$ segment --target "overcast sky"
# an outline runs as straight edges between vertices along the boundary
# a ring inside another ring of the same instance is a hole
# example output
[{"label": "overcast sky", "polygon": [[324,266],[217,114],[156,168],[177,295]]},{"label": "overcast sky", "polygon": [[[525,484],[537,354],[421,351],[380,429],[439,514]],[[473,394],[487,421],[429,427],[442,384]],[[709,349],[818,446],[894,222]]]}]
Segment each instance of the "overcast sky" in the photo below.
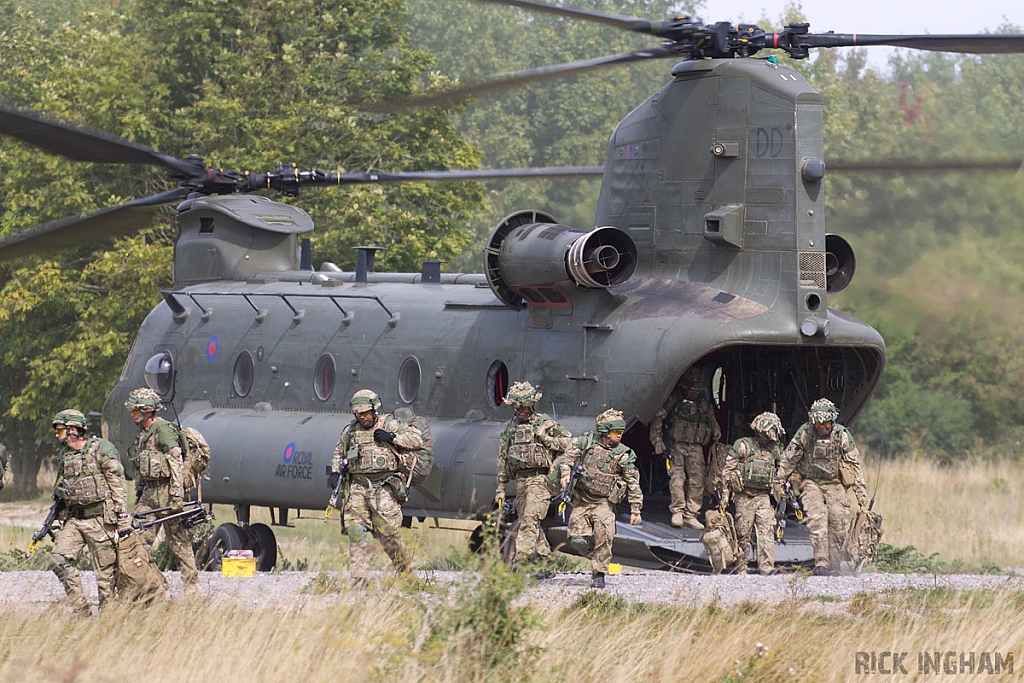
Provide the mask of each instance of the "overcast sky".
[{"label": "overcast sky", "polygon": [[[905,0],[804,0],[798,4],[810,25],[811,33],[823,32],[877,34],[950,34],[994,32],[1008,22],[1024,32],[1024,3],[1019,0],[975,0],[967,2],[953,2],[949,0],[933,0],[923,3],[912,3]],[[729,21],[733,23],[757,23],[764,16],[778,26],[788,3],[784,0],[704,0],[704,7],[696,13],[706,23]],[[866,48],[871,65],[880,67],[885,65],[887,48]]]}]

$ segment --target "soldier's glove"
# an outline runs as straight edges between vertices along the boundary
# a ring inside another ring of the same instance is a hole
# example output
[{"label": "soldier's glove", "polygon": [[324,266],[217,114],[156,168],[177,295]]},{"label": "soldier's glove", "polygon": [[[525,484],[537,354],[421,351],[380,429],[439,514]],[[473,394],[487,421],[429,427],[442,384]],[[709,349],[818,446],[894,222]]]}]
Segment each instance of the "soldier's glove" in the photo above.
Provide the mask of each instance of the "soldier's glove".
[{"label": "soldier's glove", "polygon": [[629,520],[630,525],[638,525],[642,523],[641,513],[639,510],[631,511],[630,518],[630,522]]},{"label": "soldier's glove", "polygon": [[770,495],[773,500],[777,502],[781,500],[785,497],[784,491],[782,486],[777,484],[773,484],[770,491]]},{"label": "soldier's glove", "polygon": [[379,428],[374,431],[373,437],[375,441],[384,443],[393,444],[396,434],[393,432],[389,432],[383,429]]},{"label": "soldier's glove", "polygon": [[119,539],[125,537],[132,532],[131,519],[127,513],[120,513],[117,517],[117,534]]},{"label": "soldier's glove", "polygon": [[328,475],[328,481],[329,485],[332,490],[336,489],[341,479],[341,473],[332,471]]},{"label": "soldier's glove", "polygon": [[727,507],[730,501],[730,491],[728,488],[724,488],[720,493],[719,496],[721,507],[723,509]]},{"label": "soldier's glove", "polygon": [[172,499],[169,504],[169,509],[171,513],[177,513],[183,511],[183,499]]},{"label": "soldier's glove", "polygon": [[560,479],[560,485],[563,490],[569,483],[571,474],[567,473],[562,473]]},{"label": "soldier's glove", "polygon": [[859,507],[861,511],[867,511],[869,502],[866,496],[858,495],[857,498]]}]

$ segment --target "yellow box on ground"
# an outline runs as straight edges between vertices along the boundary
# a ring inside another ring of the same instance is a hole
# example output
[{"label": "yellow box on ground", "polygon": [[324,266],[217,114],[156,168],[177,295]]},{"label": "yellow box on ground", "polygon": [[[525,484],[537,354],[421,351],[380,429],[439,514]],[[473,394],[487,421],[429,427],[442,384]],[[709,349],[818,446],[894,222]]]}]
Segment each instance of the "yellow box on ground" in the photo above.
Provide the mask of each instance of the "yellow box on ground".
[{"label": "yellow box on ground", "polygon": [[609,563],[608,568],[608,574],[620,574],[622,571],[622,565],[617,563]]},{"label": "yellow box on ground", "polygon": [[227,577],[251,577],[255,575],[256,569],[256,558],[252,557],[224,557],[222,560],[222,576]]}]

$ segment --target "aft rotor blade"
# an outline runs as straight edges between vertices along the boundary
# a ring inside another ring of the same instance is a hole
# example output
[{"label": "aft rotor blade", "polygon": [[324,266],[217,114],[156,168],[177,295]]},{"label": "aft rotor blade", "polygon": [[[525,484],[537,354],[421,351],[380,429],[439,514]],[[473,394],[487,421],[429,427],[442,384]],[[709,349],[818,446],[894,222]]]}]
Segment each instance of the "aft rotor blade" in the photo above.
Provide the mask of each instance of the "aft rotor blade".
[{"label": "aft rotor blade", "polygon": [[626,30],[647,34],[659,35],[657,30],[668,22],[655,22],[618,15],[604,13],[572,7],[559,7],[526,0],[477,0],[483,2],[518,7],[522,9],[593,22],[607,25]]},{"label": "aft rotor blade", "polygon": [[809,34],[793,37],[792,42],[815,48],[825,47],[884,46],[900,47],[923,50],[975,54],[1001,54],[1024,53],[1024,34],[937,35],[875,35],[826,33],[824,34]]},{"label": "aft rotor blade", "polygon": [[82,216],[70,217],[37,226],[29,230],[0,240],[0,262],[11,260],[35,254],[85,245],[108,237],[128,234],[148,226],[155,214],[162,205],[181,201],[187,197],[189,191],[180,187],[166,192],[99,210]]},{"label": "aft rotor blade", "polygon": [[10,102],[0,101],[0,134],[13,137],[45,150],[77,161],[124,164],[142,164],[163,166],[189,176],[195,173],[194,165],[160,153],[140,145],[107,134],[51,119],[37,113],[26,111]]},{"label": "aft rotor blade", "polygon": [[478,96],[484,93],[499,91],[528,83],[537,82],[623,64],[654,59],[681,56],[676,52],[662,48],[656,48],[623,54],[534,68],[497,76],[490,80],[453,89],[442,93],[393,102],[386,102],[362,106],[368,111],[384,113],[394,113],[416,108],[422,108],[455,102]]},{"label": "aft rotor blade", "polygon": [[964,172],[1019,171],[1024,163],[1024,159],[1016,158],[916,161],[888,160],[864,161],[842,161],[826,162],[827,172],[848,173],[933,173]]}]

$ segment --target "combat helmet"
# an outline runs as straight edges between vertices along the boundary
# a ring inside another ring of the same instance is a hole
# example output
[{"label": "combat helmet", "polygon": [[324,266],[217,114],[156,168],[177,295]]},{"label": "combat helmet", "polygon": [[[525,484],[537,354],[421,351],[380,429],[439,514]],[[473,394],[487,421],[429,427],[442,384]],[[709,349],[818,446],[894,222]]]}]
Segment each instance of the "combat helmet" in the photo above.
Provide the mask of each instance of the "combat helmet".
[{"label": "combat helmet", "polygon": [[754,418],[750,425],[751,428],[757,432],[765,434],[775,441],[780,441],[786,433],[779,418],[774,412],[763,412]]},{"label": "combat helmet", "polygon": [[153,390],[145,387],[133,390],[125,402],[125,406],[129,411],[154,412],[160,411],[163,407],[158,394]]},{"label": "combat helmet", "polygon": [[88,431],[91,425],[87,417],[80,411],[73,409],[67,409],[57,414],[54,418],[54,423],[58,424],[58,418],[60,418],[60,424],[67,426],[74,426],[79,428],[84,432]]},{"label": "combat helmet", "polygon": [[379,410],[382,404],[380,399],[377,393],[368,389],[360,389],[352,397],[350,401],[350,406],[353,413],[361,413],[370,410]]},{"label": "combat helmet", "polygon": [[693,366],[686,371],[682,378],[682,384],[684,389],[694,389],[703,390],[705,383],[703,372],[699,367]]},{"label": "combat helmet", "polygon": [[821,398],[813,402],[808,412],[808,418],[812,423],[819,424],[835,421],[839,414],[838,410],[833,402],[825,398]]},{"label": "combat helmet", "polygon": [[508,404],[513,410],[532,407],[541,399],[542,393],[540,392],[527,381],[514,383],[504,399],[504,403]]},{"label": "combat helmet", "polygon": [[596,418],[596,427],[598,432],[603,433],[607,433],[613,430],[625,430],[626,423],[622,412],[614,409],[608,409]]}]

